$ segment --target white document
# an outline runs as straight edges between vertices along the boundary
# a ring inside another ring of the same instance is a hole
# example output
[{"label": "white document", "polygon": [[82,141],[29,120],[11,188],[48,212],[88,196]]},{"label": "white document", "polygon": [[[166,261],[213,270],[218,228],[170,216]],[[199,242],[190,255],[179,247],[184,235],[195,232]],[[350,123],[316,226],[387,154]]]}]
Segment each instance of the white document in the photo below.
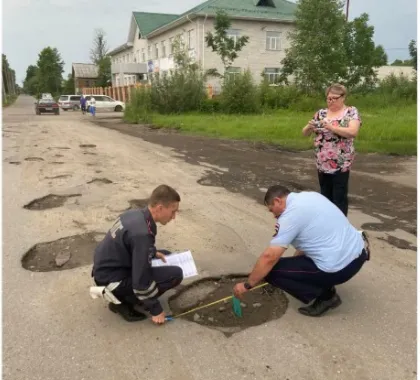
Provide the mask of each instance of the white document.
[{"label": "white document", "polygon": [[178,253],[172,253],[171,255],[165,256],[166,260],[166,264],[160,259],[152,259],[152,267],[157,267],[162,266],[173,265],[181,267],[183,271],[184,278],[192,277],[198,275],[197,269],[192,255],[191,251],[187,251]]}]

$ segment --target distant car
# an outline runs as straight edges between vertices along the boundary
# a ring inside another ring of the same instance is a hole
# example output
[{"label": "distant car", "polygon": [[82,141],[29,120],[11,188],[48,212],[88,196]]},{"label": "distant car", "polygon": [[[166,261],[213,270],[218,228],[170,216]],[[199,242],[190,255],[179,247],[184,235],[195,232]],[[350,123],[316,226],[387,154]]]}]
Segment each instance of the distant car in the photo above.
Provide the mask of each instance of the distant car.
[{"label": "distant car", "polygon": [[125,103],[114,99],[108,96],[102,95],[84,95],[87,101],[87,109],[89,112],[89,102],[92,96],[95,98],[96,104],[96,112],[102,112],[111,111],[120,112],[124,111],[125,107]]},{"label": "distant car", "polygon": [[55,115],[59,115],[60,111],[58,103],[53,99],[41,99],[36,102],[35,103],[35,110],[37,115],[39,115],[43,113],[54,113]]},{"label": "distant car", "polygon": [[72,110],[76,111],[80,109],[80,103],[81,95],[61,95],[58,101],[59,107],[65,111],[72,109]]}]

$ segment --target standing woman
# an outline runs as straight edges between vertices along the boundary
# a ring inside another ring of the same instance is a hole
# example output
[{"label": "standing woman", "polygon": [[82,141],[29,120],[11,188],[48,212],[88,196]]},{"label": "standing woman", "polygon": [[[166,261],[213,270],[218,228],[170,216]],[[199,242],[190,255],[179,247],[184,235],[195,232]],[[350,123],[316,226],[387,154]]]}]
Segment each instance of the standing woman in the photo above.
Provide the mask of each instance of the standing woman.
[{"label": "standing woman", "polygon": [[347,216],[348,208],[348,186],[350,170],[355,156],[355,152],[353,141],[358,134],[361,123],[360,115],[356,107],[345,105],[345,101],[347,92],[345,86],[338,84],[333,84],[326,91],[327,108],[322,109],[316,112],[312,120],[303,128],[302,132],[304,136],[308,136],[313,132],[315,136],[314,142],[316,158],[316,162],[321,193],[331,201]]}]

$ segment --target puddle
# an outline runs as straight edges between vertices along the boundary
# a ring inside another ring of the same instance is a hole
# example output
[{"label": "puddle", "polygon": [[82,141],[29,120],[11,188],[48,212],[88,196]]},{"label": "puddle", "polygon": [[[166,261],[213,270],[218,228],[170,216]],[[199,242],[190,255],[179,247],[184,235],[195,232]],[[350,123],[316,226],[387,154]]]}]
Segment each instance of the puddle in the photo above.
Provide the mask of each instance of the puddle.
[{"label": "puddle", "polygon": [[398,237],[388,235],[387,238],[383,238],[379,237],[378,239],[386,242],[397,248],[402,249],[411,250],[416,252],[417,251],[417,247],[413,245],[409,242],[403,239],[397,238]]},{"label": "puddle", "polygon": [[83,234],[68,237],[49,242],[36,244],[26,253],[22,259],[22,265],[25,269],[36,272],[44,272],[65,270],[87,265],[91,265],[93,261],[93,251],[105,235],[101,233],[92,232]]},{"label": "puddle", "polygon": [[36,199],[25,205],[24,206],[25,209],[34,210],[42,210],[60,207],[64,205],[67,200],[72,197],[78,197],[82,194],[72,194],[63,196],[59,195],[49,194],[49,195]]},{"label": "puddle", "polygon": [[94,148],[97,146],[93,144],[82,144],[78,146],[81,148]]},{"label": "puddle", "polygon": [[[286,311],[288,306],[288,300],[283,291],[268,285],[266,286],[246,293],[241,301],[242,309],[242,317],[238,317],[234,314],[232,306],[232,300],[226,300],[216,304],[181,317],[179,317],[222,332],[228,337],[233,334],[253,326],[257,326],[282,317]],[[232,295],[232,292],[234,284],[246,280],[248,276],[242,275],[228,275],[230,276],[214,277],[202,279],[184,287],[168,300],[173,316],[179,314],[197,307],[205,305]]]},{"label": "puddle", "polygon": [[19,165],[22,163],[19,161],[10,161],[9,164],[15,165]]},{"label": "puddle", "polygon": [[94,179],[86,183],[89,184],[95,183],[102,184],[110,184],[114,182],[106,178],[94,178]]}]

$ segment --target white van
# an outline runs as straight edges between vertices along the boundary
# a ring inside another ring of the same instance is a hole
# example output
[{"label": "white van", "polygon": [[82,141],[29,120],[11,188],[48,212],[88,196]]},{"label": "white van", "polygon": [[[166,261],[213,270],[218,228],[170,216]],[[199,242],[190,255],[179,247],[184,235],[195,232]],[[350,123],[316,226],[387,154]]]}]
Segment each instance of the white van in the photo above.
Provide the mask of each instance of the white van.
[{"label": "white van", "polygon": [[125,103],[120,101],[118,101],[108,96],[104,95],[84,95],[87,101],[87,111],[89,111],[89,102],[92,96],[93,98],[94,96],[96,103],[96,112],[108,112],[106,111],[112,112],[112,111],[116,112],[120,112],[124,111],[125,107]]}]

